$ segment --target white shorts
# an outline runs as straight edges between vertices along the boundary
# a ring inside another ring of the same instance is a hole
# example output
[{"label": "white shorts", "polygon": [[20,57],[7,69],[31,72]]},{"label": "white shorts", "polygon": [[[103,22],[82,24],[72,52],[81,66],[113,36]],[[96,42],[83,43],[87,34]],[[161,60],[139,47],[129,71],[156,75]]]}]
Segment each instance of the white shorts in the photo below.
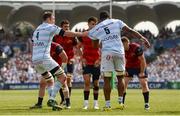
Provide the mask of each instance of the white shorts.
[{"label": "white shorts", "polygon": [[117,71],[125,71],[125,56],[124,54],[110,53],[102,53],[101,60],[101,72]]},{"label": "white shorts", "polygon": [[33,61],[33,66],[34,64],[35,69],[38,73],[42,74],[46,72],[50,71],[56,67],[60,65],[56,62],[56,61],[51,58],[52,59],[46,59],[35,61]]}]

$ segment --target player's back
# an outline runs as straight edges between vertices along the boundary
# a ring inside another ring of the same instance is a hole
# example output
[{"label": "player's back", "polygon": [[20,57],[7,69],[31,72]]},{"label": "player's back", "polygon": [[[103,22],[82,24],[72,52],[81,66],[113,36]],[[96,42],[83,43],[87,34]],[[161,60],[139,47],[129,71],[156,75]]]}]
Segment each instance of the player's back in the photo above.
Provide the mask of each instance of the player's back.
[{"label": "player's back", "polygon": [[38,28],[34,31],[32,40],[33,42],[33,46],[32,61],[37,60],[47,59],[50,58],[50,49],[52,38],[54,35],[53,31],[56,26],[51,24],[46,23],[42,23],[42,24],[38,26]]},{"label": "player's back", "polygon": [[129,46],[129,50],[127,51],[125,51],[126,63],[126,68],[140,68],[140,61],[138,57],[143,54],[143,51],[137,48],[140,48],[140,45],[136,43],[130,43]]},{"label": "player's back", "polygon": [[90,34],[89,34],[91,38],[91,34],[93,39],[93,37],[99,39],[102,44],[102,52],[112,52],[120,54],[124,54],[124,50],[123,45],[121,41],[121,30],[124,25],[125,25],[121,20],[113,19],[107,19],[101,22],[97,25],[91,30],[90,29]]}]

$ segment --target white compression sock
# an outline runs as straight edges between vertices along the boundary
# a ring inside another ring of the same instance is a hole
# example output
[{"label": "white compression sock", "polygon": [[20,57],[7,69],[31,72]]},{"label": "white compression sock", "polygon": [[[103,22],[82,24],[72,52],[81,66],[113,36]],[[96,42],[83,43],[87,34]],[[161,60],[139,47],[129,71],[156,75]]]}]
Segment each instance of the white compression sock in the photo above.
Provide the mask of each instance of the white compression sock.
[{"label": "white compression sock", "polygon": [[56,80],[54,86],[53,93],[52,91],[52,96],[55,100],[56,95],[60,89],[61,87],[61,83],[60,82]]},{"label": "white compression sock", "polygon": [[55,99],[52,97],[53,93],[53,86],[51,86],[47,88],[48,91],[49,99]]}]

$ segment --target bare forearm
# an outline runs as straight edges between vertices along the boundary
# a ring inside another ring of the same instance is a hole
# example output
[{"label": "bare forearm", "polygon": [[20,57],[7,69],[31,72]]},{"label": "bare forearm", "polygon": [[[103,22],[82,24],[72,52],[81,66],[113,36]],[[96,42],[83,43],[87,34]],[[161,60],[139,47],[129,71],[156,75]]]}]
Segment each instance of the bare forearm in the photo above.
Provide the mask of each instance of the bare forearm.
[{"label": "bare forearm", "polygon": [[140,33],[132,29],[131,28],[128,34],[129,35],[133,38],[137,38],[140,39],[144,38]]},{"label": "bare forearm", "polygon": [[87,36],[87,32],[76,32],[66,31],[64,34],[64,36],[73,37],[82,37]]},{"label": "bare forearm", "polygon": [[123,29],[123,33],[124,31],[125,33],[126,34],[132,38],[137,38],[144,42],[144,43],[148,49],[150,46],[150,45],[149,41],[138,32],[132,29],[127,26],[125,26],[121,29]]}]

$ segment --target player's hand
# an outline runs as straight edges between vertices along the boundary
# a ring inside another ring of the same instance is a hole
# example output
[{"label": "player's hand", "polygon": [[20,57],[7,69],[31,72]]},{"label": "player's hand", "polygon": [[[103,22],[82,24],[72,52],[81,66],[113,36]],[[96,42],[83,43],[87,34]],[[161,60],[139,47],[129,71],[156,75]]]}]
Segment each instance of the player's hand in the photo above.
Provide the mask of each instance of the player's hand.
[{"label": "player's hand", "polygon": [[139,76],[140,78],[145,76],[144,72],[140,72],[142,73],[139,73]]},{"label": "player's hand", "polygon": [[99,67],[100,65],[100,60],[96,60],[94,64],[95,67]]},{"label": "player's hand", "polygon": [[89,32],[90,31],[86,31],[82,33],[82,37],[87,37]]},{"label": "player's hand", "polygon": [[69,62],[69,64],[73,64],[75,62],[74,59],[70,59]]}]

